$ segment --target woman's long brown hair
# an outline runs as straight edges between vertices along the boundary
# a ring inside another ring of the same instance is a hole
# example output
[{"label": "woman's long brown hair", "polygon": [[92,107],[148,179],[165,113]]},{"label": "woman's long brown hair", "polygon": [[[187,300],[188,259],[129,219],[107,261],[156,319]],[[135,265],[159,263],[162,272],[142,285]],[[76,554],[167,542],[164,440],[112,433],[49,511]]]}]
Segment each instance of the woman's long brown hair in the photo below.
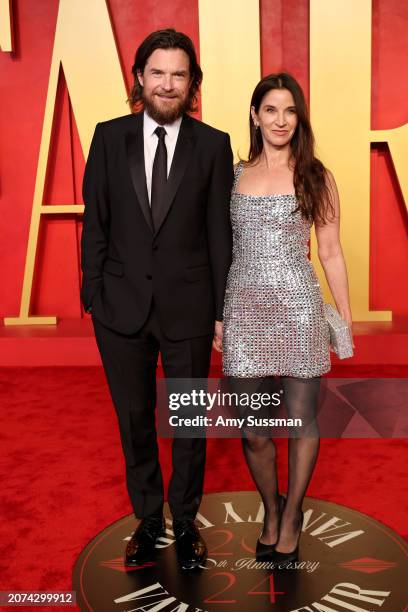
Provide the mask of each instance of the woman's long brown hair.
[{"label": "woman's long brown hair", "polygon": [[[279,73],[266,76],[256,86],[251,99],[251,105],[258,114],[264,96],[272,89],[286,89],[290,91],[294,99],[298,120],[297,127],[290,143],[291,149],[291,160],[294,165],[294,181],[295,193],[299,204],[298,208],[304,217],[315,222],[325,223],[329,217],[333,217],[335,213],[331,194],[327,179],[327,170],[320,160],[315,157],[314,150],[314,137],[310,122],[309,113],[302,89],[296,80],[289,73]],[[250,112],[249,120],[250,128],[250,146],[248,160],[249,164],[256,161],[263,151],[263,142],[260,129],[256,129]]]}]

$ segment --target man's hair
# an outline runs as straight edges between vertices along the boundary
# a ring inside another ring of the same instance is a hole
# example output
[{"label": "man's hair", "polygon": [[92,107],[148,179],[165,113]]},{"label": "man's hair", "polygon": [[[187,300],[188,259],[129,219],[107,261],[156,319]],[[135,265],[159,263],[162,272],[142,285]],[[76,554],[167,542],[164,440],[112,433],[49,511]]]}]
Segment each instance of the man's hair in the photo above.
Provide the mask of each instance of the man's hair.
[{"label": "man's hair", "polygon": [[140,84],[137,75],[139,71],[142,75],[149,58],[156,49],[181,49],[189,56],[189,68],[191,81],[186,108],[186,112],[193,112],[197,110],[197,94],[202,81],[202,72],[197,60],[195,48],[190,38],[186,35],[173,29],[163,29],[151,33],[141,44],[136,51],[134,63],[132,67],[132,73],[134,77],[134,83],[129,96],[129,103],[132,111],[139,111],[143,106],[143,88]]}]

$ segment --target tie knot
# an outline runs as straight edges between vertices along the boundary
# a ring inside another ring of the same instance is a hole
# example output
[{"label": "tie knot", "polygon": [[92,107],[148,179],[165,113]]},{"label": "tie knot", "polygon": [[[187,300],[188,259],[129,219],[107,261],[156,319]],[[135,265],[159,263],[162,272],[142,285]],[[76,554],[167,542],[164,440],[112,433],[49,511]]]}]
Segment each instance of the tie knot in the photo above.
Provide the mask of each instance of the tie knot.
[{"label": "tie knot", "polygon": [[159,140],[164,140],[164,138],[167,132],[166,131],[164,127],[158,126],[155,130],[155,134],[157,135]]}]

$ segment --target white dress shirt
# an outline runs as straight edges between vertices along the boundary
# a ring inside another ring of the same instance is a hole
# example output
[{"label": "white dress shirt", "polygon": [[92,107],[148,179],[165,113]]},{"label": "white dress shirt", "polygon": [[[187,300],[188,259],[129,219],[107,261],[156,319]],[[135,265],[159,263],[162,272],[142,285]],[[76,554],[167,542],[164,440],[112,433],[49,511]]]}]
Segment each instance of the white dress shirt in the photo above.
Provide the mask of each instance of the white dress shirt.
[{"label": "white dress shirt", "polygon": [[[145,171],[149,203],[151,200],[152,169],[158,142],[158,136],[154,133],[159,124],[155,121],[144,110],[143,125],[144,149]],[[171,124],[166,124],[162,126],[166,129],[165,141],[167,152],[167,176],[169,175],[182,119],[182,116]]]}]

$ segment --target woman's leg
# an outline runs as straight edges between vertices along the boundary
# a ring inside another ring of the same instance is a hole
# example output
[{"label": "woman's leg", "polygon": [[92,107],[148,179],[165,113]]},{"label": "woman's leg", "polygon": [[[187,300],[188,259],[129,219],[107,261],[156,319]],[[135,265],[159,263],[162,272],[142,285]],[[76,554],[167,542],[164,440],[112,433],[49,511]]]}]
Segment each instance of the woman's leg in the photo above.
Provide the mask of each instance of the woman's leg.
[{"label": "woman's leg", "polygon": [[[278,531],[278,487],[276,467],[276,451],[274,441],[265,434],[254,426],[252,430],[244,429],[242,441],[243,451],[251,474],[262,499],[265,511],[264,527],[259,541],[264,544],[273,544],[277,541]],[[229,387],[233,392],[241,394],[266,393],[267,389],[264,383],[268,383],[270,379],[258,378],[229,378]],[[249,408],[244,411],[237,405],[237,410],[241,417],[250,414],[261,417],[260,411],[254,411]]]},{"label": "woman's leg", "polygon": [[299,536],[300,522],[302,503],[316,463],[320,445],[318,425],[316,418],[320,384],[320,377],[314,378],[281,377],[284,394],[283,398],[289,418],[299,418],[303,421],[300,427],[290,428],[288,444],[288,482],[287,499],[281,522],[279,537],[276,550],[280,552],[290,552],[295,549]]}]

